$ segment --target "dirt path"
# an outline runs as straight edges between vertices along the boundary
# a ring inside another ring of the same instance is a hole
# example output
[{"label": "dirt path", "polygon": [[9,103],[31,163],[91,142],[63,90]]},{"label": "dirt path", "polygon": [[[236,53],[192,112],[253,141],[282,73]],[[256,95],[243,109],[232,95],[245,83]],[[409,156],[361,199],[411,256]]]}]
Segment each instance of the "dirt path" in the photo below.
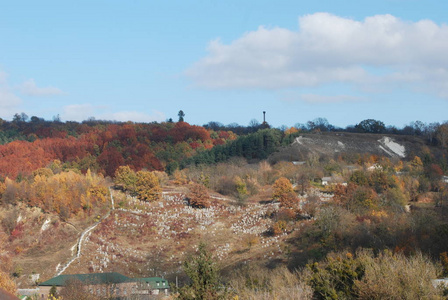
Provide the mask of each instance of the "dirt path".
[{"label": "dirt path", "polygon": [[105,215],[97,222],[93,224],[84,230],[81,234],[77,242],[76,247],[76,254],[71,260],[61,267],[60,268],[60,264],[58,265],[55,276],[54,277],[61,275],[71,264],[81,256],[82,252],[82,244],[85,239],[86,235],[90,232],[99,224],[110,215],[111,211],[114,210],[114,201],[112,193],[109,187],[111,206],[111,210],[108,211],[106,215]]}]

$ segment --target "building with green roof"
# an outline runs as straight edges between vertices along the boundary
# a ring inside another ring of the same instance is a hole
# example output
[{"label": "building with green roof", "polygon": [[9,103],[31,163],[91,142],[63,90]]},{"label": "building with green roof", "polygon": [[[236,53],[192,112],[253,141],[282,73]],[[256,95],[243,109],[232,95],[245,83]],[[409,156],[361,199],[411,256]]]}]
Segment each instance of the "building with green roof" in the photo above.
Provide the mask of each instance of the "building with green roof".
[{"label": "building with green roof", "polygon": [[110,297],[120,299],[124,299],[131,296],[140,296],[140,298],[151,295],[168,294],[169,290],[169,284],[167,280],[159,277],[141,278],[131,278],[116,272],[109,273],[74,274],[66,275],[60,275],[39,284],[39,295],[44,298],[48,296],[50,290],[54,285],[59,293],[62,288],[72,284],[81,286],[94,295],[105,297]]}]

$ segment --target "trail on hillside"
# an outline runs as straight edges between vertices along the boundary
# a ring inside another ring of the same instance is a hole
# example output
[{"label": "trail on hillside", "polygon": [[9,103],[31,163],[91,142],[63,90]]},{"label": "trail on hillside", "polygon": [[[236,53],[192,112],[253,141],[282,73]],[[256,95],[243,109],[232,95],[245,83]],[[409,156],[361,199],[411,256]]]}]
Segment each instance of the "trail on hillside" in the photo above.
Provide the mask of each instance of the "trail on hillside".
[{"label": "trail on hillside", "polygon": [[56,269],[56,273],[54,277],[61,275],[71,264],[81,256],[82,250],[82,244],[85,239],[86,235],[90,232],[105,219],[109,216],[112,210],[114,210],[114,201],[111,189],[109,188],[110,197],[111,205],[111,210],[110,210],[97,222],[93,224],[84,230],[81,234],[76,244],[76,255],[68,262],[60,268],[60,263]]}]

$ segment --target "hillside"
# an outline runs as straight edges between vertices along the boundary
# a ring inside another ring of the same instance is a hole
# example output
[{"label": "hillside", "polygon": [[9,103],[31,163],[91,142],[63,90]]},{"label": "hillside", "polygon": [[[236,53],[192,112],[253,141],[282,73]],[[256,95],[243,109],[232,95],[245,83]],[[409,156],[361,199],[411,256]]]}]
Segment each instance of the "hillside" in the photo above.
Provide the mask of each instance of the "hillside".
[{"label": "hillside", "polygon": [[[314,155],[333,158],[340,156],[348,157],[356,155],[370,154],[392,158],[401,159],[411,159],[416,155],[420,155],[428,147],[425,142],[421,137],[401,135],[363,134],[355,133],[342,132],[338,133],[320,133],[316,134],[310,133],[304,133],[294,138],[293,142],[288,146],[281,148],[268,159],[272,162],[283,160],[296,161],[306,161],[310,155]],[[438,152],[438,148],[432,147],[433,151]]]},{"label": "hillside", "polygon": [[[26,220],[23,232],[8,243],[3,249],[15,253],[13,260],[13,271],[21,287],[33,286],[36,281],[44,281],[58,274],[63,270],[64,274],[115,271],[134,276],[163,276],[173,280],[176,275],[183,279],[182,264],[188,254],[192,252],[200,241],[207,241],[222,268],[230,268],[251,261],[266,262],[277,260],[279,262],[287,260],[282,243],[289,235],[274,236],[267,234],[275,221],[270,216],[279,210],[278,204],[268,204],[250,203],[245,207],[234,206],[231,199],[216,197],[223,200],[213,200],[212,206],[207,209],[195,209],[185,204],[185,195],[182,188],[169,188],[160,203],[148,203],[126,195],[119,191],[112,191],[114,209],[110,211],[111,207],[106,210],[98,211],[94,220],[72,223],[75,219],[63,223],[55,215],[43,214],[38,210],[20,209],[19,221]],[[78,240],[89,226],[98,224],[84,235],[79,248]],[[71,259],[75,258],[67,268],[63,268]],[[27,242],[31,236],[36,241]],[[12,211],[2,210],[5,215]]]},{"label": "hillside", "polygon": [[[301,289],[317,292],[319,288],[304,269],[311,262],[318,264],[332,263],[332,255],[354,255],[364,249],[372,249],[377,253],[387,250],[404,260],[412,258],[414,253],[422,252],[431,268],[438,268],[441,259],[448,255],[448,234],[446,216],[447,185],[443,176],[448,168],[447,152],[443,147],[429,144],[420,136],[365,134],[341,132],[303,132],[296,130],[263,129],[240,137],[226,131],[215,131],[183,123],[177,124],[91,124],[74,124],[73,136],[50,137],[40,136],[32,141],[16,140],[0,146],[2,161],[0,168],[0,249],[1,271],[9,274],[20,287],[31,287],[58,274],[101,272],[115,271],[133,277],[163,276],[171,281],[178,277],[180,286],[188,282],[182,265],[204,241],[226,284],[232,285],[237,276],[267,276],[272,269],[300,280]],[[322,181],[322,177],[331,177],[334,184]],[[249,293],[255,292],[261,287],[249,286]],[[300,276],[293,275],[292,270],[300,270]]]}]

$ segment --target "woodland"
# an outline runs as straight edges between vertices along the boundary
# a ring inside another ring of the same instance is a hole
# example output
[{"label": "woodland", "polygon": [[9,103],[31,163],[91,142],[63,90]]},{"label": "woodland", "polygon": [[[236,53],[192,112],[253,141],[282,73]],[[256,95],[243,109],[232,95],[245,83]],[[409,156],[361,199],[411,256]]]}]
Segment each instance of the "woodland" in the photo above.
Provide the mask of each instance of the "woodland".
[{"label": "woodland", "polygon": [[[253,120],[246,126],[213,122],[200,126],[187,124],[183,111],[178,122],[142,123],[89,120],[82,122],[62,122],[57,118],[51,121],[16,113],[12,121],[0,120],[0,287],[16,294],[19,287],[31,288],[54,275],[73,254],[69,247],[74,244],[83,230],[94,224],[99,224],[85,240],[85,247],[96,256],[82,258],[67,270],[73,273],[119,271],[127,275],[151,277],[162,274],[172,282],[179,279],[179,285],[172,288],[171,299],[447,299],[448,289],[434,284],[433,280],[448,276],[448,124],[413,122],[401,128],[386,125],[381,121],[369,119],[345,128],[334,127],[324,117],[289,127],[272,128],[268,123]],[[350,136],[355,144],[360,138],[377,140],[386,135],[409,144],[405,158],[362,152],[336,152],[332,155],[311,152],[292,158],[292,144],[298,136],[341,135]],[[334,183],[323,186],[322,177],[333,177]],[[66,291],[55,299],[76,299]],[[78,299],[98,299],[87,293]]]}]

